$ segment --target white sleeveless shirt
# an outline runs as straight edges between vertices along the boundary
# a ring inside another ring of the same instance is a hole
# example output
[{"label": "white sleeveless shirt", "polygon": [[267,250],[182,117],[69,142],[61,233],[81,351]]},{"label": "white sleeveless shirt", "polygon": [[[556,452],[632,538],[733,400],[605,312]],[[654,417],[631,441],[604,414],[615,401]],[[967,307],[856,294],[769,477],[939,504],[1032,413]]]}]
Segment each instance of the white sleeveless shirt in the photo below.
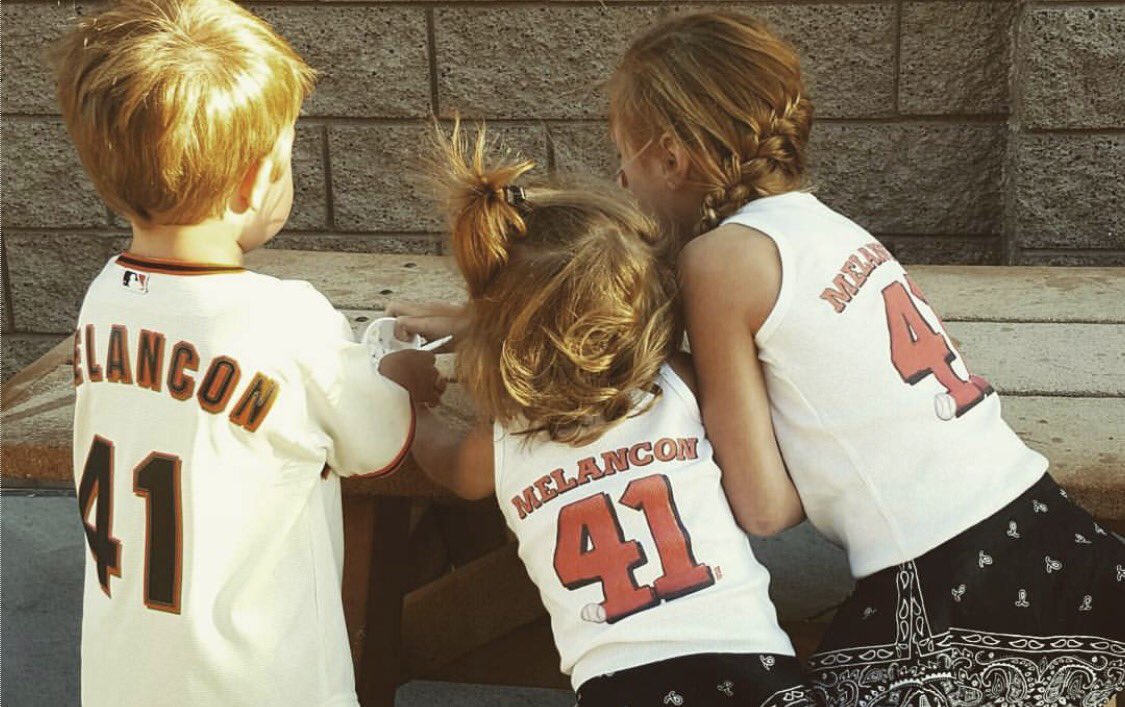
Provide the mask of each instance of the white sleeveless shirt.
[{"label": "white sleeveless shirt", "polygon": [[939,318],[900,264],[868,232],[807,193],[792,192],[753,201],[725,221],[754,228],[774,240],[782,263],[782,283],[777,302],[755,339],[766,378],[774,427],[786,463],[813,526],[846,550],[856,578],[916,558],[999,510],[1033,484],[1047,469],[1047,459],[1028,448],[1002,419],[999,397],[986,381],[970,374]]},{"label": "white sleeveless shirt", "polygon": [[591,445],[575,447],[496,429],[494,449],[496,491],[502,511],[519,544],[519,554],[548,611],[563,673],[570,673],[575,690],[592,677],[679,656],[709,652],[795,654],[789,639],[781,629],[768,594],[769,574],[754,558],[749,542],[733,518],[693,394],[666,364],[656,380],[663,392],[648,411],[619,423]]}]

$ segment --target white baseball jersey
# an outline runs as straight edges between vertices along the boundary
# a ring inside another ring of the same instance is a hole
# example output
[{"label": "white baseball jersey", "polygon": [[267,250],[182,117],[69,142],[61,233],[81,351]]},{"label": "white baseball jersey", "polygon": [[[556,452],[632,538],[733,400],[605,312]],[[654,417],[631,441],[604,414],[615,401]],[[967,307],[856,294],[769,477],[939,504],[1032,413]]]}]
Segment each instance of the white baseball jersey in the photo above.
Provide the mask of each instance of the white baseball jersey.
[{"label": "white baseball jersey", "polygon": [[755,338],[766,377],[775,430],[784,457],[810,520],[820,531],[847,550],[853,572],[858,578],[917,557],[994,513],[1032,485],[1046,471],[1047,460],[1027,447],[1002,419],[1000,401],[989,382],[970,373],[939,318],[904,268],[865,230],[806,193],[794,192],[753,201],[726,221],[755,228],[775,241],[782,264],[782,285],[776,304]]},{"label": "white baseball jersey", "polygon": [[346,320],[309,283],[280,280],[234,267],[213,267],[122,255],[112,259],[90,286],[82,307],[75,339],[74,470],[88,546],[82,638],[82,699],[85,706],[356,706],[352,665],[340,597],[343,547],[339,476],[324,471],[327,464],[340,475],[390,471],[404,457],[414,429],[409,394],[374,371],[365,348],[355,342]]},{"label": "white baseball jersey", "polygon": [[755,559],[745,533],[737,526],[721,485],[721,474],[704,431],[695,397],[668,365],[663,367],[657,381],[663,392],[650,409],[615,426],[590,446],[576,447],[497,430],[494,448],[496,492],[506,520],[519,541],[519,554],[548,611],[563,673],[570,673],[575,690],[592,677],[680,656],[703,653],[766,653],[794,655],[792,645],[780,626],[768,595],[769,573]]}]

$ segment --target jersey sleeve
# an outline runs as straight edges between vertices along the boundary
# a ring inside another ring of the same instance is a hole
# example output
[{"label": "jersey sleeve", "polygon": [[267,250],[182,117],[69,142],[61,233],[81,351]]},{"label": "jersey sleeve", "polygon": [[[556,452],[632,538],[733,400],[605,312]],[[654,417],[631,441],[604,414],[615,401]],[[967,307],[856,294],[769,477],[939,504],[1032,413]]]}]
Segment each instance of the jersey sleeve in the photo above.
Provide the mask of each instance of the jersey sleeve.
[{"label": "jersey sleeve", "polygon": [[302,304],[304,326],[293,332],[292,336],[301,337],[298,358],[306,392],[310,421],[327,441],[327,464],[340,476],[387,474],[395,470],[409,451],[414,435],[414,411],[407,391],[378,373],[370,358],[367,348],[356,341],[348,321],[318,292],[308,285]]}]

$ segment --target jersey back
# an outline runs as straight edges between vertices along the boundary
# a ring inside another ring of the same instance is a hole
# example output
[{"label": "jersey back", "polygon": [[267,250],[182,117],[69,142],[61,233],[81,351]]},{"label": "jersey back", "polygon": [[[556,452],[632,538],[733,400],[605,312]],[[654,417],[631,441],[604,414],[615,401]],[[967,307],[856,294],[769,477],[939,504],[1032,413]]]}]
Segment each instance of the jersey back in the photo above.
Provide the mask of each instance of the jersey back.
[{"label": "jersey back", "polygon": [[307,283],[287,282],[235,268],[195,266],[122,255],[110,261],[86,294],[75,338],[74,470],[88,550],[82,635],[82,688],[84,705],[356,705],[350,656],[340,599],[342,528],[338,474],[323,473],[327,463],[343,475],[393,466],[409,441],[413,419],[406,391],[376,375],[344,319]]},{"label": "jersey back", "polygon": [[575,689],[592,677],[679,656],[708,652],[794,654],[768,595],[769,574],[755,559],[745,533],[737,526],[721,485],[721,474],[704,431],[695,397],[669,366],[664,366],[656,381],[662,391],[650,408],[617,424],[591,445],[575,447],[496,429],[495,456],[496,492],[508,524],[518,539],[520,555],[549,613],[563,672],[571,674]]}]

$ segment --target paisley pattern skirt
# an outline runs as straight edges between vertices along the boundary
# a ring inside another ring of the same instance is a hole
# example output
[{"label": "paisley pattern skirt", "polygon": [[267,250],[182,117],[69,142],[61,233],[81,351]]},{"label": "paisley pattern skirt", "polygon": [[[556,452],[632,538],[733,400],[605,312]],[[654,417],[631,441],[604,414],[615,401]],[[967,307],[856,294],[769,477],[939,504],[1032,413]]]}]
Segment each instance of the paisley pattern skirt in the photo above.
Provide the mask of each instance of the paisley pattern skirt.
[{"label": "paisley pattern skirt", "polygon": [[859,581],[853,595],[841,606],[810,666],[810,683],[826,707],[900,707],[1063,706],[1100,707],[1125,687],[1125,542],[1096,523],[1047,475],[999,512],[915,560],[886,569]]},{"label": "paisley pattern skirt", "polygon": [[592,678],[581,685],[577,693],[577,707],[819,707],[806,684],[798,662],[795,657],[771,654],[719,654],[711,653],[682,656]]}]

